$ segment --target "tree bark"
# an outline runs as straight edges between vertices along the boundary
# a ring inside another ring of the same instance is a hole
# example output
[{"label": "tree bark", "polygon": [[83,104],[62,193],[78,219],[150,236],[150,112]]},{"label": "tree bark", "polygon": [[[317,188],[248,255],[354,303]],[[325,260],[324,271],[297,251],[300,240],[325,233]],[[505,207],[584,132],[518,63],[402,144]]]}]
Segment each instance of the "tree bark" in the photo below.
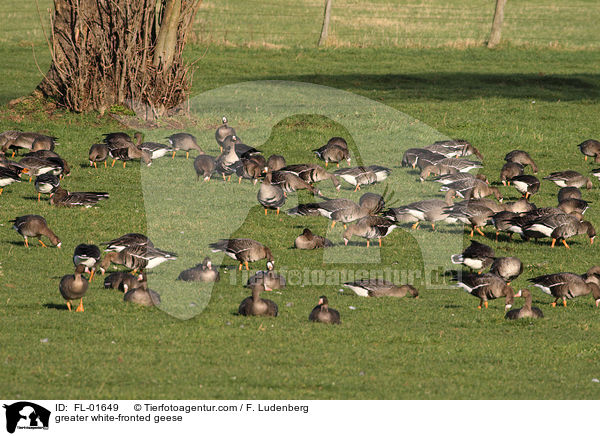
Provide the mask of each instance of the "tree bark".
[{"label": "tree bark", "polygon": [[52,59],[51,68],[37,88],[43,93],[74,112],[97,110],[102,113],[114,105],[122,105],[146,114],[145,119],[163,115],[183,101],[189,88],[189,67],[183,63],[182,54],[187,32],[191,29],[194,17],[202,0],[54,0],[54,12],[51,19],[52,32],[48,42]]},{"label": "tree bark", "polygon": [[496,0],[496,4],[494,16],[490,36],[487,45],[488,48],[492,48],[499,44],[501,39],[501,35],[502,27],[504,16],[504,8],[506,4],[507,0]]},{"label": "tree bark", "polygon": [[318,46],[322,46],[326,41],[328,35],[328,31],[330,19],[331,12],[332,0],[325,0],[325,8],[324,17],[323,21],[321,34],[318,42]]}]

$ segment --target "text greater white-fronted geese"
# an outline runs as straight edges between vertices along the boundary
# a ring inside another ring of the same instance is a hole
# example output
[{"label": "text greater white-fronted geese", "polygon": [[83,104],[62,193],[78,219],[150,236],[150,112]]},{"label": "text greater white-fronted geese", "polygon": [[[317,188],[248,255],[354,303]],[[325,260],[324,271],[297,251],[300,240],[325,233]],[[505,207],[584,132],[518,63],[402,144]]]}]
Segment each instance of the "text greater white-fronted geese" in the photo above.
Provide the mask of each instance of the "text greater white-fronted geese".
[{"label": "text greater white-fronted geese", "polygon": [[414,298],[418,298],[418,291],[414,286],[406,284],[404,285],[398,286],[388,281],[381,279],[363,279],[345,283],[343,286],[347,287],[354,291],[357,295],[365,297],[383,297],[387,296],[396,297],[404,297],[408,294],[412,295]]},{"label": "text greater white-fronted geese", "polygon": [[104,280],[104,288],[118,289],[126,293],[126,290],[135,288],[137,282],[142,280],[142,275],[135,276],[128,272],[119,271],[109,274]]},{"label": "text greater white-fronted geese", "polygon": [[220,275],[218,269],[212,265],[212,263],[209,257],[205,257],[202,263],[199,264],[192,268],[182,271],[178,277],[178,280],[189,281],[215,282],[220,280]]},{"label": "text greater white-fronted geese", "polygon": [[518,277],[523,271],[523,265],[520,259],[516,257],[502,257],[498,258],[495,258],[490,268],[490,272],[499,276],[505,280],[509,284]]},{"label": "text greater white-fronted geese", "polygon": [[302,234],[298,236],[295,240],[294,245],[297,249],[304,249],[308,250],[313,249],[327,247],[332,247],[333,243],[329,240],[321,236],[313,234],[312,230],[305,228]]},{"label": "text greater white-fronted geese", "polygon": [[20,132],[12,131],[17,133],[16,134],[12,134],[6,137],[6,141],[2,147],[2,151],[6,152],[9,148],[13,148],[13,157],[15,154],[15,150],[19,148],[33,151],[42,150],[53,150],[57,142],[57,138],[55,137],[45,135],[35,132]]},{"label": "text greater white-fronted geese", "polygon": [[532,171],[534,174],[538,172],[538,168],[534,161],[531,157],[526,151],[520,150],[513,150],[505,155],[504,160],[508,162],[515,162],[520,164],[524,166],[531,166]]},{"label": "text greater white-fronted geese", "polygon": [[278,314],[278,307],[276,303],[268,299],[262,299],[259,294],[266,289],[264,285],[257,283],[252,286],[252,295],[244,299],[240,304],[238,310],[238,314],[245,316],[257,316],[276,317]]},{"label": "text greater white-fronted geese", "polygon": [[123,265],[132,270],[134,274],[138,271],[146,269],[151,269],[159,265],[164,262],[177,259],[177,254],[144,245],[134,245],[117,252],[113,251],[107,253],[101,263],[99,269],[103,272],[109,267],[111,263],[118,265]]},{"label": "text greater white-fronted geese", "polygon": [[189,151],[194,150],[200,152],[202,151],[198,144],[195,136],[185,132],[183,133],[178,133],[171,135],[166,138],[174,150],[172,156],[174,158],[177,150],[182,150],[186,152],[186,159],[190,158],[189,157]]},{"label": "text greater white-fronted geese", "polygon": [[253,156],[241,158],[236,168],[236,173],[238,177],[238,183],[241,183],[242,179],[252,180],[254,186],[263,173],[266,166],[266,161],[262,155],[253,155]]},{"label": "text greater white-fronted geese", "polygon": [[90,273],[89,281],[92,281],[96,270],[96,266],[100,261],[101,256],[101,252],[98,246],[91,244],[79,244],[74,251],[73,258],[73,262],[75,266],[81,265],[85,265],[85,271]]},{"label": "text greater white-fronted geese", "polygon": [[490,247],[475,240],[471,240],[471,245],[464,250],[461,254],[455,254],[450,257],[453,264],[462,264],[467,266],[473,270],[479,270],[487,268],[493,263],[495,256],[494,250]]},{"label": "text greater white-fronted geese", "polygon": [[470,236],[472,237],[476,231],[483,236],[485,236],[481,229],[481,228],[486,226],[494,214],[494,211],[488,207],[474,202],[468,202],[461,204],[456,204],[446,209],[448,213],[448,218],[445,220],[450,223],[459,222],[471,225],[471,229]]},{"label": "text greater white-fronted geese", "polygon": [[67,275],[63,276],[59,284],[59,290],[63,298],[66,300],[68,309],[71,312],[71,301],[79,299],[80,301],[78,306],[76,312],[84,312],[83,302],[83,298],[88,288],[88,282],[82,275],[85,270],[85,265],[77,265],[74,275]]},{"label": "text greater white-fronted geese", "polygon": [[367,239],[367,247],[370,247],[370,239],[378,239],[379,246],[381,247],[382,243],[381,239],[390,234],[397,226],[397,224],[387,218],[379,216],[366,216],[356,221],[349,224],[343,235],[344,244],[347,245],[352,236],[358,236]]},{"label": "text greater white-fronted geese", "polygon": [[597,307],[600,300],[600,288],[592,281],[586,282],[585,278],[577,274],[565,272],[560,273],[544,275],[528,279],[535,286],[539,288],[545,293],[554,297],[555,299],[551,305],[555,307],[557,302],[562,299],[563,305],[567,307],[567,299],[572,299],[581,296],[592,294]]},{"label": "text greater white-fronted geese", "polygon": [[589,157],[593,157],[595,163],[600,163],[600,141],[592,139],[587,139],[589,140],[584,141],[578,145],[579,149],[584,156],[585,161],[587,161]]},{"label": "text greater white-fronted geese", "polygon": [[272,184],[272,173],[268,172],[261,183],[259,191],[257,194],[257,200],[265,209],[265,216],[267,213],[268,209],[276,209],[278,215],[279,214],[281,205],[282,207],[286,200],[283,189],[278,185]]},{"label": "text greater white-fronted geese", "polygon": [[590,189],[593,187],[592,183],[590,179],[575,171],[571,170],[564,171],[552,172],[549,176],[544,177],[545,180],[549,180],[553,182],[560,187],[567,187],[567,186],[580,188],[585,186],[586,189]]},{"label": "text greater white-fronted geese", "polygon": [[582,215],[586,212],[589,207],[590,203],[584,200],[580,199],[568,198],[570,199],[566,199],[559,203],[557,207],[564,212],[568,214],[578,214]]},{"label": "text greater white-fronted geese", "polygon": [[523,227],[524,235],[530,238],[535,238],[548,237],[552,238],[552,246],[553,248],[558,239],[568,248],[567,239],[576,235],[586,233],[590,239],[590,244],[593,244],[596,233],[592,224],[588,221],[581,221],[578,216],[564,213],[561,210],[561,213],[549,214],[533,220]]},{"label": "text greater white-fronted geese", "polygon": [[243,264],[249,271],[248,263],[264,259],[267,259],[267,268],[272,271],[274,264],[274,259],[270,249],[259,242],[248,238],[239,238],[235,239],[222,239],[209,245],[213,252],[223,252],[228,256],[240,262],[239,266],[239,270],[241,270]]},{"label": "text greater white-fronted geese", "polygon": [[532,306],[532,297],[531,293],[528,289],[524,289],[519,291],[524,299],[524,305],[519,309],[512,309],[506,313],[505,318],[511,320],[525,318],[543,318],[544,316],[542,311],[537,307]]},{"label": "text greater white-fronted geese", "polygon": [[341,320],[340,315],[338,311],[334,309],[329,307],[329,303],[327,297],[323,295],[319,299],[318,305],[314,307],[310,314],[308,319],[313,322],[318,322],[328,324],[341,324]]},{"label": "text greater white-fronted geese", "polygon": [[520,293],[515,294],[514,290],[500,277],[495,274],[490,273],[480,274],[467,274],[463,273],[454,278],[457,282],[457,286],[462,288],[470,294],[480,299],[479,309],[483,307],[488,308],[488,301],[499,298],[505,297],[505,310],[511,309],[515,297],[519,297]]},{"label": "text greater white-fronted geese", "polygon": [[61,241],[49,227],[46,221],[42,216],[36,215],[24,215],[9,221],[14,223],[13,227],[24,239],[25,246],[29,248],[28,237],[33,237],[38,238],[38,240],[43,247],[47,247],[40,238],[44,236],[48,237],[51,243],[59,248],[61,247]]},{"label": "text greater white-fronted geese", "polygon": [[154,160],[163,157],[168,154],[174,151],[170,146],[161,143],[151,142],[143,142],[139,147],[140,150],[145,153],[151,159],[149,160]]}]

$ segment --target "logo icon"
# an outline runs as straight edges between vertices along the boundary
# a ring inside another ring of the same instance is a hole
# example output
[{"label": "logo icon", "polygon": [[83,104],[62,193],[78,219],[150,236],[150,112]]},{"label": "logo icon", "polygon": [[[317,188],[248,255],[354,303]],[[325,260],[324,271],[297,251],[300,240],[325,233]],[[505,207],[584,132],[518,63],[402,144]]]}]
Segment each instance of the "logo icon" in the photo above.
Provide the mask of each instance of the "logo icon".
[{"label": "logo icon", "polygon": [[22,429],[48,429],[49,421],[51,412],[45,408],[34,403],[22,401],[23,402],[17,402],[10,405],[2,405],[6,410],[6,428],[9,433],[14,433],[17,428]]}]

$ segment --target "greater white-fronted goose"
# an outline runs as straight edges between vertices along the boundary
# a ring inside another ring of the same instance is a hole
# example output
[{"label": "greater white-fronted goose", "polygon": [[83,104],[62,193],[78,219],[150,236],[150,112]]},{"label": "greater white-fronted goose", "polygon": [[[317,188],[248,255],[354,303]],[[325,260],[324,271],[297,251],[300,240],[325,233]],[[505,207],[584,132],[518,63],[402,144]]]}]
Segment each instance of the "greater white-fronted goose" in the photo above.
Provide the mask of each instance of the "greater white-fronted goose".
[{"label": "greater white-fronted goose", "polygon": [[513,183],[513,187],[523,195],[527,199],[538,192],[540,185],[540,181],[535,176],[531,175],[526,175],[522,175],[516,176],[509,180]]},{"label": "greater white-fronted goose", "polygon": [[147,284],[147,280],[144,274],[142,280],[135,284],[135,288],[131,289],[126,288],[125,286],[123,300],[126,302],[133,303],[147,307],[157,306],[160,305],[161,301],[160,295],[155,291],[148,288]]},{"label": "greater white-fronted goose", "polygon": [[576,216],[570,214],[566,214],[561,211],[560,213],[546,215],[531,221],[523,228],[524,235],[529,238],[552,237],[552,246],[553,248],[557,240],[561,240],[566,247],[569,248],[566,239],[576,235],[586,233],[590,239],[590,244],[593,243],[596,233],[592,224],[588,221],[582,221]]},{"label": "greater white-fronted goose", "polygon": [[524,167],[520,163],[514,162],[508,162],[503,165],[500,174],[500,180],[504,186],[510,185],[510,179],[522,175],[524,171]]},{"label": "greater white-fronted goose", "polygon": [[347,245],[352,236],[358,236],[367,239],[367,247],[370,247],[370,239],[378,239],[379,245],[380,247],[382,244],[381,239],[390,234],[397,226],[397,224],[387,218],[379,216],[367,216],[349,224],[343,235],[344,244]]},{"label": "greater white-fronted goose", "polygon": [[44,175],[37,176],[34,183],[35,188],[38,193],[38,201],[39,203],[42,194],[53,194],[60,186],[60,180],[57,176],[50,174],[42,174]]},{"label": "greater white-fronted goose", "polygon": [[422,148],[410,148],[404,152],[401,163],[402,166],[405,167],[411,166],[413,169],[417,167],[422,171],[426,166],[433,165],[446,158],[443,154],[438,153]]},{"label": "greater white-fronted goose", "polygon": [[420,181],[423,182],[431,175],[435,176],[439,176],[450,175],[459,173],[458,169],[446,165],[438,164],[431,164],[433,165],[428,165],[423,168],[420,174]]},{"label": "greater white-fronted goose", "polygon": [[1,133],[0,134],[0,154],[4,154],[4,152],[8,150],[9,144],[7,147],[6,144],[11,142],[19,136],[22,132],[18,130],[8,130]]},{"label": "greater white-fronted goose", "polygon": [[475,175],[468,173],[456,172],[458,173],[445,175],[438,177],[433,181],[443,184],[441,185],[446,185],[463,180],[468,179],[472,180],[477,179],[482,181],[486,183],[490,183],[487,178],[484,174],[479,174]]},{"label": "greater white-fronted goose", "polygon": [[258,284],[264,286],[266,290],[270,291],[274,289],[284,289],[286,286],[286,280],[284,276],[280,274],[273,270],[266,271],[257,271],[254,275],[249,277],[247,282],[245,286],[251,288]]},{"label": "greater white-fronted goose", "polygon": [[51,196],[50,201],[51,205],[67,207],[73,207],[82,206],[88,208],[98,203],[100,200],[109,198],[109,194],[105,192],[69,192],[61,187],[58,187]]},{"label": "greater white-fronted goose", "polygon": [[324,168],[316,164],[296,164],[287,166],[281,168],[280,171],[290,172],[301,178],[308,183],[314,183],[326,180],[331,180],[335,189],[339,191],[341,185],[335,175],[326,171]]},{"label": "greater white-fronted goose", "polygon": [[134,245],[119,251],[112,251],[107,253],[101,263],[99,268],[103,273],[109,267],[111,263],[118,265],[122,265],[136,272],[140,270],[151,269],[163,263],[164,262],[177,259],[177,254],[144,245]]},{"label": "greater white-fronted goose", "polygon": [[105,251],[113,251],[120,252],[126,248],[138,245],[145,246],[153,248],[154,246],[151,240],[145,235],[138,233],[128,233],[116,238],[111,240],[107,242],[102,242],[101,245],[107,245]]},{"label": "greater white-fronted goose", "polygon": [[506,281],[508,285],[519,276],[523,271],[523,265],[520,259],[516,257],[502,257],[498,258],[495,258],[490,268],[490,272],[497,275]]},{"label": "greater white-fronted goose", "polygon": [[469,198],[473,189],[477,186],[482,185],[480,186],[487,185],[487,183],[475,177],[469,177],[456,180],[449,183],[442,184],[440,188],[440,192],[445,192],[451,190],[455,192],[459,196],[463,198]]},{"label": "greater white-fronted goose", "polygon": [[343,138],[335,137],[329,140],[327,144],[317,149],[312,150],[316,155],[319,158],[325,161],[325,166],[327,167],[329,162],[335,163],[339,168],[339,161],[346,160],[349,166],[351,160],[346,142]]},{"label": "greater white-fronted goose", "polygon": [[[34,151],[41,150],[53,150],[56,144],[57,138],[34,132],[18,132],[18,135],[11,135],[11,139],[7,140],[1,150],[5,152],[10,148],[14,150],[18,148],[26,149]],[[15,154],[13,150],[13,156]]]},{"label": "greater white-fronted goose", "polygon": [[545,180],[549,180],[553,182],[560,187],[565,187],[570,186],[579,188],[584,186],[588,189],[591,189],[593,185],[590,179],[585,177],[579,173],[570,169],[565,171],[553,172],[548,176],[544,177]]},{"label": "greater white-fronted goose", "polygon": [[267,170],[273,172],[273,171],[277,171],[285,167],[286,167],[286,161],[284,157],[284,156],[274,154],[269,157],[267,161]]},{"label": "greater white-fronted goose", "polygon": [[558,202],[560,203],[565,200],[572,199],[582,199],[582,194],[581,192],[578,188],[574,187],[564,187],[559,190],[557,195],[558,197]]},{"label": "greater white-fronted goose", "polygon": [[525,300],[524,305],[519,309],[512,309],[506,313],[505,318],[511,320],[525,318],[543,318],[544,316],[542,311],[537,307],[532,307],[532,297],[531,293],[528,289],[524,289],[520,291],[521,295]]},{"label": "greater white-fronted goose", "polygon": [[142,275],[135,276],[128,272],[123,272],[121,271],[112,273],[104,279],[104,288],[118,289],[124,292],[127,290],[135,288],[137,286],[137,282],[143,279]]},{"label": "greater white-fronted goose", "polygon": [[518,213],[522,213],[529,212],[537,208],[536,204],[530,203],[526,198],[522,198],[518,200],[513,202],[504,203],[504,209],[511,212]]},{"label": "greater white-fronted goose", "polygon": [[582,276],[572,273],[562,273],[544,275],[528,279],[528,280],[545,293],[554,297],[555,301],[551,304],[554,308],[557,302],[562,299],[563,305],[567,307],[567,299],[572,299],[580,296],[584,296],[592,293],[597,307],[600,300],[600,289],[594,282],[586,282]]},{"label": "greater white-fronted goose", "polygon": [[353,186],[355,186],[355,191],[360,189],[360,185],[368,185],[380,182],[386,179],[391,171],[390,169],[377,165],[373,165],[365,167],[364,166],[342,169],[336,170],[334,174]]},{"label": "greater white-fronted goose", "polygon": [[447,222],[451,223],[459,221],[460,222],[471,225],[471,229],[470,236],[472,237],[475,231],[484,236],[481,228],[486,226],[490,222],[491,218],[494,214],[493,210],[486,206],[470,202],[462,204],[456,204],[453,206],[447,208],[448,215]]},{"label": "greater white-fronted goose", "polygon": [[104,162],[105,169],[107,166],[107,159],[109,155],[109,146],[105,143],[97,143],[99,144],[94,144],[90,147],[89,154],[89,160],[90,166],[95,166],[93,167],[97,168],[97,162]]},{"label": "greater white-fronted goose", "polygon": [[498,241],[498,236],[501,231],[506,231],[510,237],[507,239],[511,240],[513,232],[509,231],[509,230],[513,224],[513,219],[520,214],[510,211],[501,211],[494,214],[491,218],[492,223],[496,229],[496,241]]},{"label": "greater white-fronted goose", "polygon": [[493,263],[495,256],[494,250],[490,247],[475,240],[471,240],[471,245],[464,250],[461,254],[456,254],[451,256],[451,260],[453,264],[462,264],[467,266],[473,270],[478,270],[485,269]]},{"label": "greater white-fronted goose", "polygon": [[285,193],[289,193],[294,192],[298,190],[307,190],[318,196],[322,195],[320,191],[299,177],[292,173],[279,170],[277,171],[271,172],[271,184],[279,186]]},{"label": "greater white-fronted goose", "polygon": [[592,139],[588,139],[578,145],[582,154],[584,154],[585,161],[587,161],[588,157],[593,157],[595,163],[600,163],[600,142],[596,140]]},{"label": "greater white-fronted goose", "polygon": [[448,166],[456,169],[460,172],[468,172],[474,169],[482,168],[483,166],[481,162],[466,160],[468,159],[448,158],[443,159],[438,161],[435,164]]},{"label": "greater white-fronted goose", "polygon": [[531,157],[526,151],[520,150],[513,150],[506,155],[504,159],[508,162],[515,162],[520,164],[525,167],[529,165],[531,168],[534,174],[538,172],[537,166]]},{"label": "greater white-fronted goose", "polygon": [[83,302],[83,298],[88,288],[88,282],[82,275],[85,270],[85,265],[77,265],[74,275],[64,275],[60,281],[59,288],[60,293],[67,303],[68,310],[71,311],[71,301],[79,299],[80,301],[78,306],[76,312],[84,312]]},{"label": "greater white-fronted goose", "polygon": [[171,147],[164,144],[153,142],[143,142],[139,147],[140,151],[147,153],[147,156],[152,160],[154,160],[163,157],[168,154],[174,151]]},{"label": "greater white-fronted goose", "polygon": [[204,261],[192,268],[182,271],[178,277],[178,280],[189,281],[215,282],[220,280],[220,276],[219,272],[217,268],[212,266],[212,263],[209,257],[205,257]]},{"label": "greater white-fronted goose", "polygon": [[365,297],[383,297],[387,296],[404,298],[407,294],[411,294],[414,298],[418,298],[418,290],[414,287],[407,284],[398,286],[388,281],[380,279],[365,279],[344,283],[343,286],[347,287],[354,291],[357,295]]},{"label": "greater white-fronted goose", "polygon": [[263,285],[258,283],[252,286],[252,295],[244,299],[241,303],[238,309],[238,314],[245,316],[261,316],[276,317],[278,314],[278,307],[276,303],[271,300],[261,298],[260,293],[266,289]]},{"label": "greater white-fronted goose", "polygon": [[19,163],[22,167],[26,169],[31,181],[33,177],[44,174],[52,172],[53,173],[57,172],[58,173],[62,173],[62,167],[59,163],[51,161],[47,159],[40,158],[32,156],[27,156],[20,159]]},{"label": "greater white-fronted goose", "polygon": [[514,290],[500,277],[492,273],[480,274],[467,274],[463,273],[458,277],[454,277],[457,282],[457,286],[462,288],[470,294],[480,299],[479,309],[483,307],[488,308],[488,301],[499,298],[505,297],[505,310],[511,309],[515,297],[519,297],[520,293],[515,294]]},{"label": "greater white-fronted goose", "polygon": [[13,183],[20,182],[20,172],[13,171],[11,168],[0,167],[0,195],[1,195],[5,187]]},{"label": "greater white-fronted goose", "polygon": [[435,153],[441,154],[449,158],[455,158],[463,156],[463,152],[462,147],[450,145],[445,143],[447,141],[439,141],[429,145],[422,148],[428,150]]},{"label": "greater white-fronted goose", "polygon": [[465,205],[475,205],[487,207],[495,213],[497,213],[506,210],[505,205],[493,199],[487,198],[480,198],[476,199],[471,199],[463,200],[454,204],[460,206]]},{"label": "greater white-fronted goose", "polygon": [[315,306],[309,315],[308,320],[314,322],[318,322],[328,324],[341,324],[340,315],[338,311],[334,309],[329,307],[329,303],[326,296],[319,297],[319,302],[317,306]]},{"label": "greater white-fronted goose", "polygon": [[559,203],[557,207],[567,214],[577,213],[582,215],[588,210],[589,204],[586,200],[570,198],[563,201]]},{"label": "greater white-fronted goose", "polygon": [[281,205],[282,207],[286,200],[283,189],[278,185],[272,184],[272,173],[268,172],[264,178],[257,195],[258,202],[265,208],[265,216],[267,214],[268,209],[276,209],[278,215],[279,214]]},{"label": "greater white-fronted goose", "polygon": [[211,176],[216,169],[216,159],[212,156],[202,153],[195,158],[194,163],[194,168],[196,172],[197,176],[198,181],[202,175],[204,181],[210,181]]},{"label": "greater white-fronted goose", "polygon": [[551,235],[552,239],[552,247],[557,240],[562,241],[565,247],[570,248],[567,243],[566,240],[571,237],[582,234],[587,234],[591,244],[593,244],[596,234],[594,226],[588,221],[574,221],[574,220],[566,223],[555,228]]},{"label": "greater white-fronted goose", "polygon": [[303,233],[296,238],[294,244],[297,249],[313,249],[333,246],[333,243],[329,240],[321,236],[313,234],[311,230],[307,228],[303,229]]},{"label": "greater white-fronted goose", "polygon": [[243,264],[249,271],[248,263],[264,259],[267,258],[267,268],[272,271],[274,264],[274,259],[270,249],[259,242],[248,238],[238,238],[236,239],[222,239],[217,242],[209,244],[209,246],[213,252],[223,252],[228,256],[240,262],[239,270],[241,270]]},{"label": "greater white-fronted goose", "polygon": [[126,146],[121,148],[109,149],[109,154],[113,159],[111,166],[112,168],[117,160],[121,160],[123,163],[123,168],[125,168],[128,161],[135,160],[139,160],[148,166],[152,164],[151,152],[140,148],[140,145],[129,144]]},{"label": "greater white-fronted goose", "polygon": [[33,237],[38,238],[38,240],[43,247],[47,246],[40,240],[41,236],[46,236],[54,246],[61,247],[61,241],[49,227],[46,221],[42,216],[36,215],[24,215],[9,221],[14,223],[13,227],[24,239],[25,246],[29,248],[28,237]]},{"label": "greater white-fronted goose", "polygon": [[263,173],[266,166],[266,162],[264,158],[260,155],[256,155],[248,158],[241,158],[236,168],[236,173],[238,177],[238,183],[241,183],[242,179],[252,180],[253,184],[256,184],[259,178]]},{"label": "greater white-fronted goose", "polygon": [[96,266],[100,261],[101,256],[101,252],[98,246],[91,244],[79,244],[74,251],[73,258],[73,262],[76,267],[79,265],[84,265],[85,269],[85,272],[90,272],[89,282],[92,281],[96,270]]},{"label": "greater white-fronted goose", "polygon": [[235,172],[240,159],[236,153],[234,146],[225,146],[222,153],[218,157],[216,161],[216,169],[217,173],[221,174],[224,180],[230,181],[231,175]]},{"label": "greater white-fronted goose", "polygon": [[528,212],[515,214],[512,218],[507,217],[508,225],[504,230],[511,234],[516,233],[520,235],[524,240],[528,240],[530,238],[525,234],[524,229],[539,219],[549,215],[560,214],[564,214],[560,209],[552,207],[548,207],[546,208],[540,208],[534,209]]},{"label": "greater white-fronted goose", "polygon": [[[130,135],[125,132],[114,132],[108,133],[103,134],[104,138],[104,142],[111,148],[118,147],[124,144],[133,143],[133,140]],[[141,138],[141,132],[136,132],[135,136]]]},{"label": "greater white-fronted goose", "polygon": [[472,199],[483,199],[489,196],[494,196],[501,204],[503,200],[503,197],[498,188],[490,185],[477,179],[475,179],[476,182],[471,190],[464,192],[465,198]]},{"label": "greater white-fronted goose", "polygon": [[[412,229],[418,228],[420,221],[425,221],[430,222],[433,230],[435,230],[435,223],[446,219],[448,215],[446,208],[453,205],[453,197],[455,196],[455,192],[451,190],[445,194],[445,200],[436,199],[424,200],[412,203],[405,206],[390,209],[384,213],[384,218],[385,217],[397,222],[397,219],[407,213],[416,219]],[[405,221],[402,217],[399,221]]]},{"label": "greater white-fronted goose", "polygon": [[464,156],[468,156],[474,154],[480,159],[483,160],[484,158],[477,148],[472,145],[471,143],[466,140],[462,139],[453,139],[449,140],[443,140],[434,142],[431,146],[425,147],[427,149],[432,149],[429,147],[443,147],[447,150],[457,150],[459,153],[454,157]]},{"label": "greater white-fronted goose", "polygon": [[189,151],[194,150],[200,152],[202,151],[198,144],[195,136],[188,133],[178,133],[171,135],[166,138],[169,142],[174,150],[172,156],[173,159],[177,151],[182,150],[186,152],[186,159],[190,158],[189,157]]},{"label": "greater white-fronted goose", "polygon": [[52,174],[59,176],[66,176],[70,175],[70,167],[67,161],[60,156],[56,152],[48,150],[38,150],[38,151],[26,153],[25,157],[36,157],[40,159],[44,159],[49,162],[61,168],[53,170]]},{"label": "greater white-fronted goose", "polygon": [[237,136],[236,132],[234,128],[228,125],[228,120],[224,115],[222,118],[222,125],[217,128],[215,134],[215,138],[217,142],[222,149],[223,143],[228,136]]}]

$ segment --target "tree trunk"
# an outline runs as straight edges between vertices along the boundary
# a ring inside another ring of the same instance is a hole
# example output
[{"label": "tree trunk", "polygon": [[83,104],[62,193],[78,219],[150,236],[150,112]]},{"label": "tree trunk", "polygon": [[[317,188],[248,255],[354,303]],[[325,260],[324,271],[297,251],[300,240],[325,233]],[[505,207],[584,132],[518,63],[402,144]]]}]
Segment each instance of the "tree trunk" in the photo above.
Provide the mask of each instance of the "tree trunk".
[{"label": "tree trunk", "polygon": [[492,48],[499,44],[501,39],[501,33],[504,16],[504,8],[506,4],[507,0],[496,0],[496,6],[492,26],[490,36],[487,45],[488,48]]},{"label": "tree trunk", "polygon": [[327,38],[331,12],[332,0],[325,0],[325,9],[324,16],[320,38],[318,43],[318,47],[324,44]]},{"label": "tree trunk", "polygon": [[189,67],[183,63],[182,56],[186,33],[191,29],[193,20],[202,0],[54,0],[54,11],[51,22],[52,33],[48,42],[52,59],[52,66],[37,88],[46,96],[53,98],[70,110],[77,111],[97,110],[102,113],[113,105],[124,105],[150,119],[164,114],[184,101],[188,87]]}]

